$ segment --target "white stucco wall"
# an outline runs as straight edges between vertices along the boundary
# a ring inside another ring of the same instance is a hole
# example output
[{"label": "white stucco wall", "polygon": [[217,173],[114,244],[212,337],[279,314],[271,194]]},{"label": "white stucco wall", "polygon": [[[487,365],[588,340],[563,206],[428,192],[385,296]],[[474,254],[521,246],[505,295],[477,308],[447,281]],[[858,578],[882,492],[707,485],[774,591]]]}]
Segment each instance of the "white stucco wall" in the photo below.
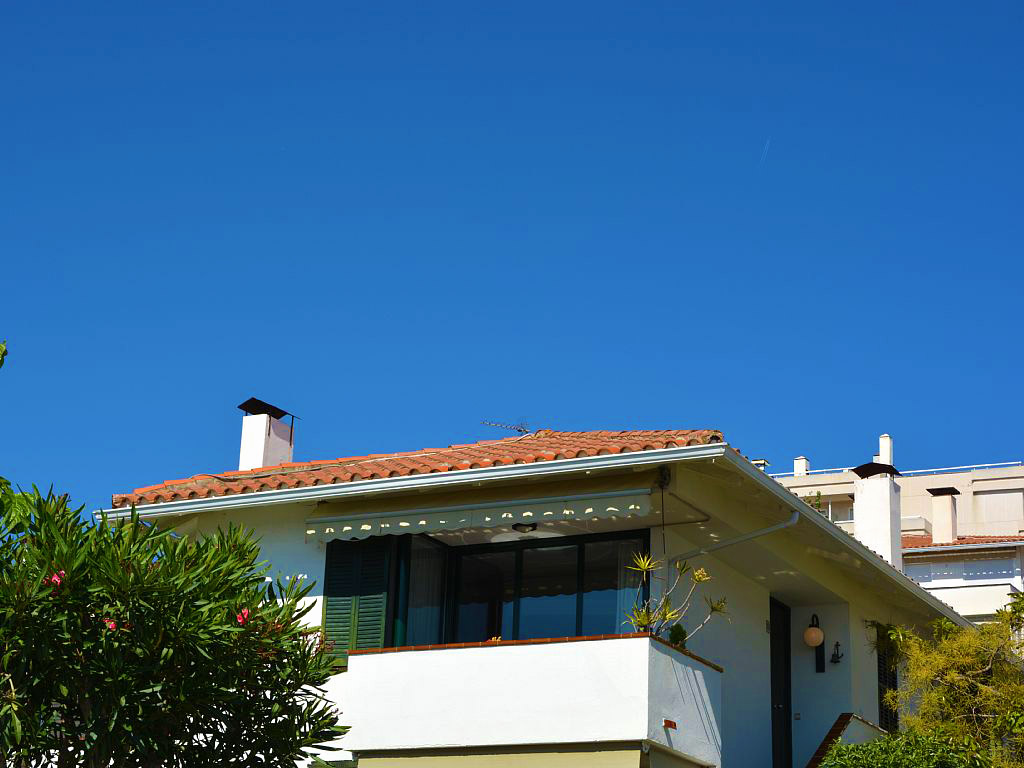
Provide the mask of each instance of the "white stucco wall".
[{"label": "white stucco wall", "polygon": [[[760,585],[711,555],[693,559],[694,567],[707,567],[714,580],[697,596],[694,612],[699,612],[704,593],[713,597],[726,596],[728,600],[728,617],[717,617],[689,641],[688,649],[726,668],[722,678],[722,712],[723,764],[731,768],[762,768],[771,749],[771,699],[769,653],[769,635],[765,627],[769,612],[769,592]],[[679,554],[691,548],[693,543],[685,538],[686,526],[669,526],[665,530],[667,548],[670,554]],[[660,533],[651,537],[653,553],[662,557]]]},{"label": "white stucco wall", "polygon": [[[820,604],[791,607],[791,651],[794,767],[806,764],[839,715],[851,709],[850,704],[853,698],[850,632],[850,610],[847,604]],[[815,651],[804,643],[803,634],[815,613],[824,632],[825,668],[823,673],[816,672]],[[830,659],[837,640],[844,655],[839,664],[831,664]]]},{"label": "white stucco wall", "polygon": [[[609,742],[650,740],[711,765],[720,765],[720,675],[715,670],[644,637],[608,640],[477,647],[356,655],[350,658],[349,669],[334,685],[351,731],[339,743],[352,751]],[[675,730],[663,728],[665,718],[677,722]]]},{"label": "white stucco wall", "polygon": [[207,513],[201,516],[195,529],[196,533],[211,533],[219,527],[226,529],[231,522],[254,530],[259,537],[263,556],[272,566],[267,576],[284,580],[298,577],[316,582],[306,601],[313,606],[305,618],[306,623],[312,626],[320,626],[322,619],[322,585],[325,562],[325,545],[305,535],[304,519],[309,516],[311,507],[307,505],[281,505],[270,507],[259,507],[228,513]]}]

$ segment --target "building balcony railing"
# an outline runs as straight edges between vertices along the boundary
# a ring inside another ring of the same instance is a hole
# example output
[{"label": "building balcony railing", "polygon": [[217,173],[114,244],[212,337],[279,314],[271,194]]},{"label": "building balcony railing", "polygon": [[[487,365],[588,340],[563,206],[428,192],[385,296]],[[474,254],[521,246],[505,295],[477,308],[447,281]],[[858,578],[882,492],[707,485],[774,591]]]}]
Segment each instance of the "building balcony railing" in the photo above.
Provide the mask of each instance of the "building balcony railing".
[{"label": "building balcony railing", "polygon": [[347,672],[332,680],[332,689],[350,729],[339,746],[356,753],[460,747],[502,747],[630,742],[672,752],[701,765],[721,765],[721,667],[645,634],[455,644],[352,652]]}]

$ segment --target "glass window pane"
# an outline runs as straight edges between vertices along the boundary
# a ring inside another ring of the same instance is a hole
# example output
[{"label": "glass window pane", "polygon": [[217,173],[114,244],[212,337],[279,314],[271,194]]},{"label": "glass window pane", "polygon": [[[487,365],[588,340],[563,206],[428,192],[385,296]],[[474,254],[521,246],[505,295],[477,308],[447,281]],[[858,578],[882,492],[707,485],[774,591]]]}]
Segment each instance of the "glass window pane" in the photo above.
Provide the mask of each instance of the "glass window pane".
[{"label": "glass window pane", "polygon": [[523,569],[520,596],[519,639],[562,637],[576,635],[576,618],[578,573],[577,568],[578,546],[572,545],[523,550]]},{"label": "glass window pane", "polygon": [[585,545],[584,566],[582,635],[629,633],[633,629],[626,621],[626,616],[632,607],[640,584],[639,573],[628,568],[633,563],[633,555],[644,551],[642,539],[594,542]]},{"label": "glass window pane", "polygon": [[408,615],[406,645],[432,644],[441,642],[441,626],[445,573],[445,554],[444,547],[428,540],[416,537],[411,542],[409,577],[409,592]]},{"label": "glass window pane", "polygon": [[460,558],[456,642],[480,642],[496,637],[512,640],[515,566],[515,553],[506,551],[468,554]]}]

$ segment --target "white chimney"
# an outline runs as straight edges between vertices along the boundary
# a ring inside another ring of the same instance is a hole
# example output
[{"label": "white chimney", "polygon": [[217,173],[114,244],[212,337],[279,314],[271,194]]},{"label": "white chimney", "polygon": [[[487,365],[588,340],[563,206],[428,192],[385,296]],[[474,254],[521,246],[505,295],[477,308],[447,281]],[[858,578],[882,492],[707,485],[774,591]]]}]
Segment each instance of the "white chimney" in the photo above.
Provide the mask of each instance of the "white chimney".
[{"label": "white chimney", "polygon": [[[251,398],[238,406],[246,414],[243,419],[239,459],[239,471],[284,464],[292,461],[294,438],[294,415],[255,398]],[[282,420],[287,416],[291,417],[287,424]]]},{"label": "white chimney", "polygon": [[901,516],[900,505],[900,490],[893,477],[888,474],[876,474],[865,478],[857,477],[854,486],[854,535],[866,546],[878,554],[897,569],[902,570]]},{"label": "white chimney", "polygon": [[958,538],[956,497],[960,492],[954,487],[943,487],[927,489],[932,498],[932,541],[936,544],[948,544],[955,543]]},{"label": "white chimney", "polygon": [[805,476],[809,474],[810,470],[810,464],[809,459],[803,456],[799,456],[794,459],[794,470],[793,472],[795,476]]},{"label": "white chimney", "polygon": [[887,434],[882,434],[879,438],[879,450],[878,454],[874,456],[874,461],[881,464],[894,465],[893,458],[893,440],[891,436]]}]

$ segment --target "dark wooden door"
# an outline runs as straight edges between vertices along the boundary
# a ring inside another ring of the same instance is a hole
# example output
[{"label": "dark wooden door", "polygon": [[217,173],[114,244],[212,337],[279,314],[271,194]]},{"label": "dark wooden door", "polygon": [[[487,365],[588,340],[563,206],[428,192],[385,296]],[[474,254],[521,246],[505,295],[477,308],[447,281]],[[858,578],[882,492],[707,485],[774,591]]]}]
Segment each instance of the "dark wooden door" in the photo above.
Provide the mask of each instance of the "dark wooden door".
[{"label": "dark wooden door", "polygon": [[792,768],[791,656],[790,617],[790,610],[788,606],[774,599],[770,599],[770,654],[771,686],[772,768]]}]

